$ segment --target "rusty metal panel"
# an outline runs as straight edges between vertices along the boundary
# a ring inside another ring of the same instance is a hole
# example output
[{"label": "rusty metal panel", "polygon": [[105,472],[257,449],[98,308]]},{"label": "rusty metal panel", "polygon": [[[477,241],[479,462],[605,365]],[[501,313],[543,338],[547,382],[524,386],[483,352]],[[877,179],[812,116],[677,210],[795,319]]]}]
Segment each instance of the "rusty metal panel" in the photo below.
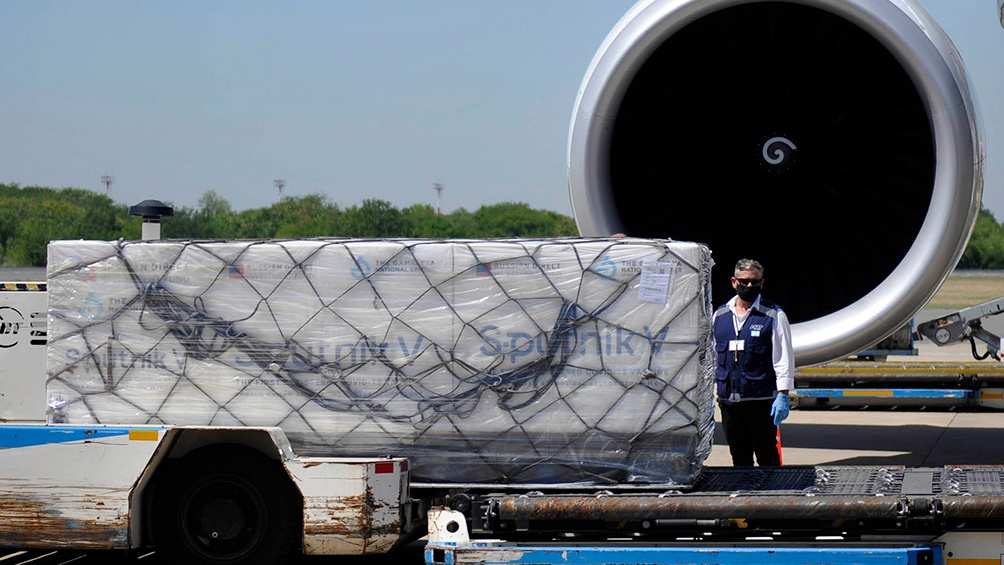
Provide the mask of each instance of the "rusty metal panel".
[{"label": "rusty metal panel", "polygon": [[161,428],[149,427],[68,426],[32,426],[0,425],[0,546],[107,549],[123,549],[129,546],[129,498],[131,490],[164,435]]},{"label": "rusty metal panel", "polygon": [[[287,467],[303,497],[304,505],[304,552],[309,555],[359,555],[385,553],[397,543],[401,534],[401,508],[405,489],[401,485],[408,475],[400,469],[404,459],[302,458],[287,462]],[[393,472],[376,472],[378,464],[393,464]]]},{"label": "rusty metal panel", "polygon": [[369,469],[369,479],[368,500],[371,505],[371,519],[370,540],[368,548],[368,553],[383,553],[389,551],[399,539],[402,529],[401,497],[402,485],[406,475],[400,470],[408,464],[402,460],[398,462],[385,462],[381,465],[390,467],[394,472],[379,472],[378,465],[371,465]]},{"label": "rusty metal panel", "polygon": [[0,544],[28,548],[53,548],[64,547],[102,549],[114,549],[128,547],[128,488],[122,489],[67,488],[36,481],[25,481],[18,484],[0,480],[4,485],[0,492]]}]

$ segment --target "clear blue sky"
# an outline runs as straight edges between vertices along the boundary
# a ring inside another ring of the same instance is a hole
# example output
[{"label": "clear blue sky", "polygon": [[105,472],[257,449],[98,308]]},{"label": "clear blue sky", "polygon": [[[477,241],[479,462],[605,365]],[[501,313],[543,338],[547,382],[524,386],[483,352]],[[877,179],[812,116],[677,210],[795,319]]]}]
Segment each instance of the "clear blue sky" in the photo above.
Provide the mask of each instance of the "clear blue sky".
[{"label": "clear blue sky", "polygon": [[[445,183],[444,209],[505,200],[523,200],[534,206],[569,213],[564,166],[567,127],[576,90],[595,48],[632,2],[625,0],[541,0],[402,2],[347,0],[319,2],[54,2],[26,0],[0,2],[0,49],[0,181],[100,189],[101,174],[114,175],[113,197],[128,204],[150,196],[192,206],[204,190],[214,189],[240,208],[264,205],[276,200],[272,178],[286,178],[288,194],[324,193],[336,203],[351,204],[373,196],[401,205],[434,201],[433,181]],[[995,18],[996,0],[922,0],[957,42],[976,83],[990,147],[985,204],[1004,220],[1004,31]]]}]

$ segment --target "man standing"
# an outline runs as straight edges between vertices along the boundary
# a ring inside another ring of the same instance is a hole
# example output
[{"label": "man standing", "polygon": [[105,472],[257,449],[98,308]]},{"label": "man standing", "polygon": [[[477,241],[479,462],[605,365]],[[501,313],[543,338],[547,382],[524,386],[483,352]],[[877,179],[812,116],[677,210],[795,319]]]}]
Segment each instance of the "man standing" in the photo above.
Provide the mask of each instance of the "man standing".
[{"label": "man standing", "polygon": [[764,268],[758,261],[743,258],[736,263],[731,283],[738,294],[713,314],[714,341],[717,360],[716,374],[717,394],[726,436],[734,466],[753,466],[755,453],[759,466],[780,466],[780,450],[777,440],[777,427],[789,414],[788,393],[794,386],[794,363],[789,322],[784,312],[777,306],[763,299]]}]

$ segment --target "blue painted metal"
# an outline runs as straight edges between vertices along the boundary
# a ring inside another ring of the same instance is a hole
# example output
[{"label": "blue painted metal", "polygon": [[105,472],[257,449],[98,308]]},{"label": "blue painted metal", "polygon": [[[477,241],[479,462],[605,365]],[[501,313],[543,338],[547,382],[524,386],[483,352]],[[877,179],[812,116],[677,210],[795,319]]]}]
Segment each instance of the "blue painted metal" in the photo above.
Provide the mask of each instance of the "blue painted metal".
[{"label": "blue painted metal", "polygon": [[695,565],[745,565],[751,563],[774,565],[803,565],[807,563],[842,565],[944,565],[940,548],[936,546],[894,547],[849,547],[829,546],[825,547],[727,546],[720,547],[620,545],[613,544],[596,546],[560,545],[551,546],[472,542],[458,547],[439,544],[429,544],[424,552],[426,565],[453,565],[459,563],[482,563],[486,565],[651,565],[684,563]]},{"label": "blue painted metal", "polygon": [[[796,396],[806,398],[874,398],[878,399],[887,398],[928,399],[951,399],[966,400],[974,397],[974,391],[957,389],[866,389],[816,388],[801,388],[795,390]],[[868,395],[868,391],[877,391]]]},{"label": "blue painted metal", "polygon": [[127,435],[130,430],[143,429],[161,429],[157,427],[143,426],[117,427],[97,426],[35,425],[0,425],[0,449],[5,449],[88,440]]},{"label": "blue painted metal", "polygon": [[861,351],[853,355],[859,358],[866,357],[874,358],[875,357],[900,356],[918,356],[920,351],[916,348],[912,348],[908,349],[874,349]]}]

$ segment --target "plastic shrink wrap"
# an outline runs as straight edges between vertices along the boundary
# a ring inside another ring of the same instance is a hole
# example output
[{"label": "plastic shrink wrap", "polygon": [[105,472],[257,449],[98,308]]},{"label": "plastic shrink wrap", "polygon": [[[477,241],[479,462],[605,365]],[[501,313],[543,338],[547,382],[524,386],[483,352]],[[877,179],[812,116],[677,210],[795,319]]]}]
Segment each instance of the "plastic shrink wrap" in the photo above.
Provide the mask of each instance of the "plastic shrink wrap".
[{"label": "plastic shrink wrap", "polygon": [[48,246],[49,312],[48,383],[49,419],[55,422],[246,426],[281,426],[299,454],[339,456],[403,455],[412,459],[412,480],[485,483],[644,482],[690,484],[708,453],[714,424],[709,321],[711,255],[704,245],[659,240],[596,239],[465,241],[311,239],[255,242],[146,241],[142,242],[58,241]]}]

